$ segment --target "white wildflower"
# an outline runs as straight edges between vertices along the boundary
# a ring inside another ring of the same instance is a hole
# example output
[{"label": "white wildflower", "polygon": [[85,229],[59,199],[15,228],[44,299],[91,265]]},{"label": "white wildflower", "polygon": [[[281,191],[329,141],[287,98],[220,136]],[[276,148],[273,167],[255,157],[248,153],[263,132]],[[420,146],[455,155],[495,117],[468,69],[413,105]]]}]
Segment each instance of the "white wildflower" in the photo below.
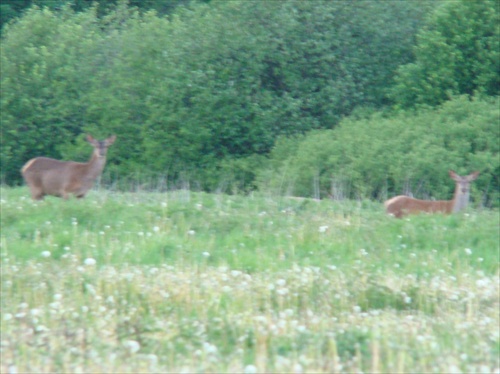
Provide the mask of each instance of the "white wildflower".
[{"label": "white wildflower", "polygon": [[247,374],[253,374],[257,373],[257,369],[256,366],[252,365],[247,365],[244,369],[244,373]]},{"label": "white wildflower", "polygon": [[216,354],[217,352],[218,351],[216,346],[207,342],[204,342],[203,344],[203,348],[206,353],[209,354]]},{"label": "white wildflower", "polygon": [[451,367],[450,365],[446,371],[446,372],[452,374],[458,374],[462,373],[462,372],[458,366],[452,364]]},{"label": "white wildflower", "polygon": [[282,287],[282,286],[286,285],[286,280],[284,279],[278,279],[276,282],[277,285]]},{"label": "white wildflower", "polygon": [[490,282],[489,279],[483,278],[485,279],[480,279],[476,280],[476,285],[477,287],[481,287],[484,288],[488,286]]},{"label": "white wildflower", "polygon": [[301,364],[297,363],[296,363],[293,368],[294,373],[298,374],[303,373],[303,368]]},{"label": "white wildflower", "polygon": [[233,270],[232,269],[231,274],[233,277],[239,277],[237,276],[241,275],[242,272],[237,270]]},{"label": "white wildflower", "polygon": [[296,328],[296,329],[299,333],[303,333],[307,331],[307,328],[303,325],[298,325]]},{"label": "white wildflower", "polygon": [[131,340],[127,340],[123,342],[124,347],[131,353],[133,353],[133,354],[139,351],[140,349],[140,345],[137,341]]},{"label": "white wildflower", "polygon": [[44,332],[50,331],[46,326],[42,325],[38,325],[35,327],[35,331],[39,333]]},{"label": "white wildflower", "polygon": [[286,288],[281,288],[276,291],[278,295],[283,296],[289,293],[289,290]]},{"label": "white wildflower", "polygon": [[41,313],[40,309],[34,308],[30,310],[30,314],[34,317],[41,315]]},{"label": "white wildflower", "polygon": [[3,320],[6,321],[8,321],[12,319],[13,317],[13,315],[9,313],[5,313],[3,316]]},{"label": "white wildflower", "polygon": [[151,365],[157,365],[158,361],[158,359],[157,355],[153,354],[149,354],[146,356],[149,361]]},{"label": "white wildflower", "polygon": [[48,305],[53,309],[59,309],[60,307],[60,303],[56,301],[57,302],[53,302]]}]

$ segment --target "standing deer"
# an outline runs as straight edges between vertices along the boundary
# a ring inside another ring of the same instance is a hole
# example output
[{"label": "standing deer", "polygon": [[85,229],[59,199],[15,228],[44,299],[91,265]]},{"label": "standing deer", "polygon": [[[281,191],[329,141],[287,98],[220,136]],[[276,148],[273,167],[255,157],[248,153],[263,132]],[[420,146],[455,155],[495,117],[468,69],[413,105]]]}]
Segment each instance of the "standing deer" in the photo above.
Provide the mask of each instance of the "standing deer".
[{"label": "standing deer", "polygon": [[106,162],[106,156],[108,147],[114,143],[116,136],[114,135],[102,141],[94,139],[91,135],[87,135],[87,140],[94,148],[91,159],[86,163],[82,163],[70,161],[64,161],[43,157],[39,157],[32,159],[25,164],[21,171],[23,177],[30,189],[33,200],[41,200],[46,195],[51,195],[60,197],[67,199],[69,194],[71,193],[78,198],[83,198],[88,191],[93,185],[96,179],[101,175]]},{"label": "standing deer", "polygon": [[465,208],[468,204],[470,191],[470,183],[476,179],[479,174],[479,171],[474,172],[464,177],[460,176],[453,171],[449,170],[450,177],[456,182],[456,186],[454,196],[452,200],[446,201],[447,200],[437,201],[421,200],[401,195],[388,200],[384,203],[387,213],[393,215],[398,218],[408,214],[417,214],[421,212],[434,213],[442,213],[446,214],[455,213]]}]

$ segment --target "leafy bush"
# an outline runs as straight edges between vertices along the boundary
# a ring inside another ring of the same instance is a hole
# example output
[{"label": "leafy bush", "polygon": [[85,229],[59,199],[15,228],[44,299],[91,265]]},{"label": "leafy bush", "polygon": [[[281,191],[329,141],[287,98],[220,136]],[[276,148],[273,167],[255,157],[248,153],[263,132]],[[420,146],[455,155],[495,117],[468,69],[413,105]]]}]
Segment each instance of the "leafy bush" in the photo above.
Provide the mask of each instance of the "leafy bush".
[{"label": "leafy bush", "polygon": [[[75,13],[68,4],[59,11],[32,7],[19,19],[3,28],[1,44],[1,115],[2,181],[13,185],[20,181],[19,168],[34,155],[81,160],[78,136],[85,131],[99,138],[114,133],[119,137],[111,152],[107,171],[121,177],[164,174],[174,181],[186,179],[209,189],[218,188],[219,181],[226,178],[227,166],[267,154],[278,137],[304,133],[313,129],[330,128],[359,105],[378,107],[386,104],[386,92],[399,65],[411,61],[411,50],[414,38],[423,17],[434,5],[423,6],[412,2],[345,2],[288,0],[284,1],[213,1],[208,4],[195,2],[166,18],[151,12],[141,13],[121,2],[107,14],[101,15],[97,6]],[[252,185],[248,167],[243,177],[237,182]]]},{"label": "leafy bush", "polygon": [[326,130],[310,133],[301,140],[281,140],[271,153],[268,167],[260,173],[258,179],[260,188],[306,196],[314,196],[318,188],[322,197],[373,197],[382,199],[399,193],[413,193],[418,197],[444,199],[451,196],[455,184],[449,179],[447,171],[452,168],[461,175],[478,169],[481,174],[473,189],[474,197],[487,205],[498,206],[500,165],[499,161],[499,99],[471,101],[464,96],[447,103],[439,108],[416,113],[404,112],[388,117],[377,114],[365,119],[346,119],[335,130]]},{"label": "leafy bush", "polygon": [[447,100],[452,96],[461,94],[494,96],[500,94],[500,29],[498,25],[500,21],[499,7],[497,0],[480,0],[476,1],[460,0],[461,1],[446,2],[432,13],[423,29],[419,32],[415,49],[415,62],[400,67],[392,95],[397,104],[402,107],[412,107],[420,105],[438,105]]}]

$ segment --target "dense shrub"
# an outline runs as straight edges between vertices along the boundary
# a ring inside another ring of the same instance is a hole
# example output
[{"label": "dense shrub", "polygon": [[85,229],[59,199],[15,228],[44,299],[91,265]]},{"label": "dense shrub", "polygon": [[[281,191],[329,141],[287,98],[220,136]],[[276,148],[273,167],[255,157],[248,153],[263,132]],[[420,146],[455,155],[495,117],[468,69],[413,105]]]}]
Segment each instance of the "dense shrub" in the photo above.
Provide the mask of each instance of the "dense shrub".
[{"label": "dense shrub", "polygon": [[[257,184],[304,195],[346,197],[382,197],[410,189],[418,195],[446,196],[452,187],[445,170],[455,166],[460,173],[474,167],[484,171],[477,184],[485,189],[490,205],[498,188],[498,160],[491,158],[499,153],[494,135],[498,135],[498,112],[492,102],[460,98],[436,111],[406,112],[389,118],[379,113],[391,106],[387,94],[390,90],[399,107],[434,105],[457,93],[480,97],[498,94],[498,28],[493,27],[499,11],[490,0],[440,3],[353,1],[224,1],[196,2],[167,17],[131,8],[123,1],[105,15],[95,6],[76,13],[69,5],[56,11],[34,7],[2,31],[0,58],[1,181],[12,185],[20,182],[19,169],[29,158],[41,155],[65,159],[86,160],[90,150],[82,135],[87,131],[100,138],[115,132],[119,139],[110,151],[104,179],[118,185],[120,180],[142,181],[157,178],[172,184],[207,189],[249,190],[255,187],[255,174],[264,167]],[[424,16],[434,10],[419,35],[413,63],[412,46]],[[347,118],[337,130],[327,132],[343,118]],[[268,165],[263,161],[274,146]],[[401,65],[395,87],[392,80]]]},{"label": "dense shrub", "polygon": [[[105,171],[121,178],[143,174],[168,176],[171,181],[188,180],[210,189],[219,188],[220,181],[243,178],[240,183],[251,185],[254,160],[269,152],[277,137],[304,133],[313,129],[330,128],[359,105],[377,108],[387,104],[386,94],[398,65],[411,61],[414,38],[423,17],[435,5],[410,2],[322,1],[222,1],[196,2],[168,17],[163,17],[154,12],[141,13],[121,2],[109,13],[101,15],[102,7],[92,7],[77,13],[68,5],[58,10],[31,8],[19,19],[3,28],[1,44],[1,180],[9,184],[20,183],[19,167],[30,158],[39,155],[70,159],[85,159],[88,148],[83,148],[81,133],[91,131],[97,138],[117,133],[118,140],[109,154],[110,161]],[[234,175],[228,176],[231,164],[235,169]]]},{"label": "dense shrub", "polygon": [[412,107],[424,105],[439,105],[453,96],[465,94],[470,95],[491,96],[500,95],[500,23],[500,9],[499,2],[495,0],[460,0],[445,2],[432,13],[417,37],[415,52],[416,61],[399,68],[395,86],[392,90],[392,96],[397,104],[402,107]]},{"label": "dense shrub", "polygon": [[316,196],[319,190],[321,197],[382,198],[402,193],[413,193],[416,197],[446,199],[451,197],[454,184],[449,178],[447,171],[452,168],[461,175],[478,169],[481,174],[473,189],[473,196],[479,201],[488,205],[498,206],[500,165],[499,166],[500,112],[498,99],[483,101],[460,97],[438,108],[417,113],[405,112],[387,117],[378,114],[362,119],[345,119],[337,129],[313,132],[301,139],[285,139],[278,143],[270,155],[269,167],[259,174],[259,186],[263,189],[271,189],[285,193],[307,196]]}]

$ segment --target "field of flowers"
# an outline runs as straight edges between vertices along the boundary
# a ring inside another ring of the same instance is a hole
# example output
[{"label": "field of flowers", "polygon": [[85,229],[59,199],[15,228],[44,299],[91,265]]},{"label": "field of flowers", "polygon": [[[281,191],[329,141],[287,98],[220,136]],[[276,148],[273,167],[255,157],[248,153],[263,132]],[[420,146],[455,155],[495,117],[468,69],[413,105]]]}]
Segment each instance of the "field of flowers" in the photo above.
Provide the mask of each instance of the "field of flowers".
[{"label": "field of flowers", "polygon": [[500,347],[499,252],[498,211],[473,211],[457,216],[425,215],[399,221],[386,216],[379,202],[296,201],[279,196],[233,196],[182,191],[163,193],[115,193],[94,190],[85,200],[47,198],[44,202],[31,202],[26,188],[1,189],[1,373],[99,373],[217,372],[246,373],[269,372],[297,373],[390,372],[498,373]]}]

